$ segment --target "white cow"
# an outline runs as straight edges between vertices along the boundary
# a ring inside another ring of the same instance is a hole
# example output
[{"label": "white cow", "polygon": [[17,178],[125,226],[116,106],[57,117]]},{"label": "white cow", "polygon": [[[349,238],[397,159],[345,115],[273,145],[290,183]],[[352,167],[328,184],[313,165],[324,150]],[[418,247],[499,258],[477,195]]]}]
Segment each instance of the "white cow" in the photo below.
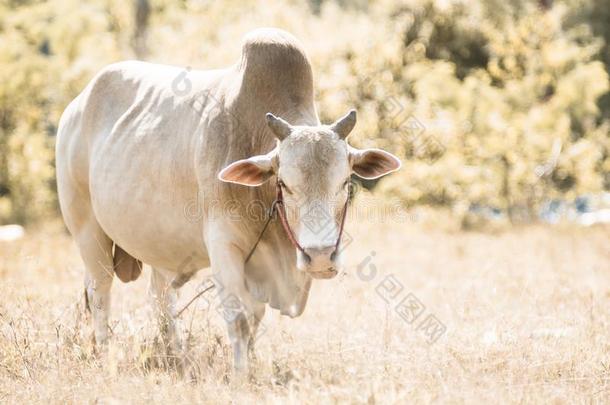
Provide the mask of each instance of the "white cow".
[{"label": "white cow", "polygon": [[[357,121],[353,111],[331,125],[321,125],[314,106],[311,66],[300,44],[288,33],[275,29],[259,29],[246,35],[240,61],[227,69],[200,71],[133,61],[114,64],[103,69],[67,108],[60,120],[56,149],[58,194],[65,222],[77,244],[86,267],[86,296],[91,306],[97,345],[107,342],[111,283],[115,273],[125,282],[139,277],[142,261],[152,267],[151,289],[156,299],[163,337],[170,348],[180,351],[180,338],[176,330],[175,310],[176,290],[197,270],[211,266],[223,305],[227,308],[227,322],[236,371],[248,370],[248,350],[267,304],[294,318],[303,312],[312,278],[330,278],[337,273],[339,260],[338,247],[351,172],[369,180],[399,169],[400,161],[391,154],[377,149],[355,150],[344,141]],[[283,202],[276,209],[286,221],[272,220],[263,235],[265,217],[253,214],[253,207],[271,207],[280,190]],[[332,218],[322,232],[307,224],[314,210],[319,218]],[[195,200],[202,215],[195,222],[184,209]],[[259,237],[261,241],[247,258]]]}]

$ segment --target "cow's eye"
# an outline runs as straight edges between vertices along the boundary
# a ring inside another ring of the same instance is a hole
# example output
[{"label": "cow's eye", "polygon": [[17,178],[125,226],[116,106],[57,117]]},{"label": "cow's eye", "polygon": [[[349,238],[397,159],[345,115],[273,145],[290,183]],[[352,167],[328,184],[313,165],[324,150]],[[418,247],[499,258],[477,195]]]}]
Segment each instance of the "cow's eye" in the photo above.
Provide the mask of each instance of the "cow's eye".
[{"label": "cow's eye", "polygon": [[350,181],[351,183],[350,178],[343,183],[341,189],[336,193],[339,193],[343,191],[348,190],[349,192]]}]

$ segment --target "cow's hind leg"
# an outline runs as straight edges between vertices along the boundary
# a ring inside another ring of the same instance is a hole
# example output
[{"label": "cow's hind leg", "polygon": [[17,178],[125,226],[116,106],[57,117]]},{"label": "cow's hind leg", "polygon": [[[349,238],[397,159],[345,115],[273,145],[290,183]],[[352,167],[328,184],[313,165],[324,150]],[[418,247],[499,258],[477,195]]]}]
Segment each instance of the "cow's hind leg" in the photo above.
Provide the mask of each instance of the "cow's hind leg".
[{"label": "cow's hind leg", "polygon": [[58,191],[58,198],[66,226],[74,238],[79,250],[85,266],[85,287],[88,306],[92,313],[95,338],[98,345],[104,345],[108,339],[108,321],[110,305],[110,292],[114,274],[112,241],[102,229],[97,220],[91,204],[92,200],[89,190],[89,157],[87,153],[90,138],[81,132],[82,116],[80,97],[73,101],[62,115],[59,126],[56,145],[56,176]]},{"label": "cow's hind leg", "polygon": [[75,238],[82,258],[86,268],[85,277],[85,286],[88,305],[92,313],[95,338],[97,345],[106,345],[108,338],[108,321],[110,306],[110,294],[112,282],[114,274],[112,250],[112,242],[104,233],[96,222],[92,220],[86,223],[85,226],[76,233]]},{"label": "cow's hind leg", "polygon": [[151,274],[150,292],[160,332],[160,336],[168,355],[175,359],[181,360],[182,352],[182,343],[179,322],[176,316],[176,304],[178,297],[178,292],[171,284],[172,278],[167,272],[161,269],[153,268]]}]

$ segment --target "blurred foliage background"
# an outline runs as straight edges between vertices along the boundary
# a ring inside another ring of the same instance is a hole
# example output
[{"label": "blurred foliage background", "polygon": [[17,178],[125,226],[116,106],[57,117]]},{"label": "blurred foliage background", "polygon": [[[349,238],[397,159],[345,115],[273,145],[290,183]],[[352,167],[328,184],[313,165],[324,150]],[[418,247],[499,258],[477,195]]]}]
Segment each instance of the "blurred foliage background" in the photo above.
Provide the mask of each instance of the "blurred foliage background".
[{"label": "blurred foliage background", "polygon": [[260,26],[276,26],[290,31],[304,43],[314,67],[317,107],[323,123],[332,121],[353,106],[359,110],[359,123],[351,139],[352,145],[383,147],[399,155],[405,161],[403,170],[379,183],[378,192],[399,198],[406,207],[425,206],[449,207],[458,215],[464,215],[472,205],[495,207],[515,219],[532,219],[542,203],[554,198],[572,199],[584,193],[596,193],[610,189],[610,0],[374,0],[314,0],[308,1],[202,0],[95,0],[84,2],[73,0],[28,1],[0,0],[0,223],[31,223],[58,214],[54,178],[54,137],[61,112],[101,67],[113,62],[133,58],[201,69],[225,67],[238,59],[242,35]]}]

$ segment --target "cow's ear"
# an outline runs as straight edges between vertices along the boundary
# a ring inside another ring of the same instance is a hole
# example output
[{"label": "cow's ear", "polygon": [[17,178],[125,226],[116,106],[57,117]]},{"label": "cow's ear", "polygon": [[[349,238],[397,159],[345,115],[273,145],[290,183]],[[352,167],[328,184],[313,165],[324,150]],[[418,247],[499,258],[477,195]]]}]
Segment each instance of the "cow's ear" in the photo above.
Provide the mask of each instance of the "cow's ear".
[{"label": "cow's ear", "polygon": [[361,150],[350,147],[349,150],[350,163],[352,169],[355,174],[364,179],[375,179],[400,169],[401,165],[401,161],[397,157],[390,153],[380,149],[367,149]]},{"label": "cow's ear", "polygon": [[249,186],[258,186],[264,183],[274,174],[273,163],[273,154],[267,154],[240,160],[233,163],[221,170],[218,176],[219,180],[226,182]]}]

